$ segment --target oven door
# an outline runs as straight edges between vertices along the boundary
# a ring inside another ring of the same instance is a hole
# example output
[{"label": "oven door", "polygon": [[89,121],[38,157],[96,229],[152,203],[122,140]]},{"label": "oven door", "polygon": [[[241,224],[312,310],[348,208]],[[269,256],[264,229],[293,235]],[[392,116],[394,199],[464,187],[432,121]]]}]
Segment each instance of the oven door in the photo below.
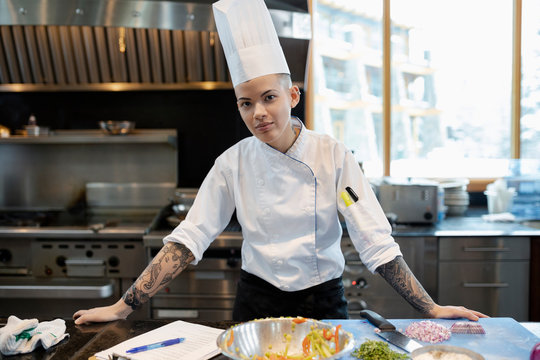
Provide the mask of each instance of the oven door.
[{"label": "oven door", "polygon": [[103,278],[99,279],[77,278],[41,278],[31,277],[1,276],[0,281],[0,316],[5,317],[12,315],[22,318],[37,318],[41,320],[56,318],[71,318],[74,312],[80,309],[87,309],[92,307],[109,305],[119,297],[121,288],[120,279],[109,279]]}]

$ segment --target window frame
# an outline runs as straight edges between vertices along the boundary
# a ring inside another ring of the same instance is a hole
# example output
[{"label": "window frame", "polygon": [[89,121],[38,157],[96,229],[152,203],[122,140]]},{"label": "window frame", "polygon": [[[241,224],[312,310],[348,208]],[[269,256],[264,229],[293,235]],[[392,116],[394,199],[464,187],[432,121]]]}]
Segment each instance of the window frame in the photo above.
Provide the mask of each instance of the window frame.
[{"label": "window frame", "polygon": [[[512,63],[511,115],[510,142],[511,140],[509,159],[519,159],[521,155],[521,76],[521,54],[522,0],[513,0],[512,39]],[[391,94],[391,0],[382,0],[382,24],[383,42],[382,65],[383,75],[382,79],[383,97],[382,109],[383,113],[383,176],[390,176],[391,154],[391,123],[392,119]],[[308,66],[306,74],[307,81],[306,104],[306,128],[314,129],[314,110],[313,65],[313,49],[310,45],[308,60]],[[493,182],[495,178],[469,178],[468,191],[483,191],[489,183]],[[308,7],[311,18],[311,27],[313,35],[314,24],[313,0],[308,0]]]}]

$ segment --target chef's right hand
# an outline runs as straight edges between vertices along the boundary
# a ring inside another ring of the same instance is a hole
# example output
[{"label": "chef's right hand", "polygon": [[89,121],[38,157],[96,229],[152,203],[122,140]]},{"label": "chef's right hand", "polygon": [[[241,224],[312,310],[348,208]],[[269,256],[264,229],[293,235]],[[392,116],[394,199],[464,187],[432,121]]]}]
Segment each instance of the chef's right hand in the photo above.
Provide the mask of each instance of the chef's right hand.
[{"label": "chef's right hand", "polygon": [[73,314],[73,319],[75,320],[75,324],[78,325],[93,322],[107,322],[121,319],[125,319],[133,310],[122,300],[124,299],[119,299],[119,301],[112,305],[104,307],[98,307],[86,310],[80,310]]}]

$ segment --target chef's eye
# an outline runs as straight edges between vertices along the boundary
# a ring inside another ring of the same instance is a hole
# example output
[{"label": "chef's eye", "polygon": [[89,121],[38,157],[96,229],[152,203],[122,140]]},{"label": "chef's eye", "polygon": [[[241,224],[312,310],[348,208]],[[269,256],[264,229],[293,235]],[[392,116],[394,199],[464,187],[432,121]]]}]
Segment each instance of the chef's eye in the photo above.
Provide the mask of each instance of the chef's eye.
[{"label": "chef's eye", "polygon": [[266,101],[270,101],[276,98],[276,95],[267,95],[265,98]]},{"label": "chef's eye", "polygon": [[247,101],[243,101],[245,102],[241,102],[240,105],[241,108],[249,108],[247,107],[251,106],[251,102]]}]

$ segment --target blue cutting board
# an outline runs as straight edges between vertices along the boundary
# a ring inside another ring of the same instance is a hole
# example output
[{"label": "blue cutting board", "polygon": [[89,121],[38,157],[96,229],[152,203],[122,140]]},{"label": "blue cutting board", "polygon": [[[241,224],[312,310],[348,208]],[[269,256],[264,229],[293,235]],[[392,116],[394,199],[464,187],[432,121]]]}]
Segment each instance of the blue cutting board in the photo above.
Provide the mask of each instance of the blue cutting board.
[{"label": "blue cutting board", "polygon": [[[466,348],[479,353],[484,356],[486,360],[508,360],[512,359],[529,360],[531,350],[536,343],[540,342],[539,338],[525,328],[512,318],[481,318],[479,321],[487,334],[453,334],[449,340],[438,344],[458,346]],[[368,339],[381,341],[383,339],[375,334],[374,327],[366,320],[324,320],[335,325],[342,324],[343,328],[353,334],[357,348]],[[407,327],[412,323],[421,321],[421,319],[390,319],[389,321],[400,331],[404,332]],[[435,319],[428,319],[449,328],[452,324],[459,320]],[[402,350],[392,345],[390,345],[393,350],[403,352]],[[343,359],[357,359],[351,355]],[[425,343],[417,341],[423,345],[430,345],[429,343]]]}]

